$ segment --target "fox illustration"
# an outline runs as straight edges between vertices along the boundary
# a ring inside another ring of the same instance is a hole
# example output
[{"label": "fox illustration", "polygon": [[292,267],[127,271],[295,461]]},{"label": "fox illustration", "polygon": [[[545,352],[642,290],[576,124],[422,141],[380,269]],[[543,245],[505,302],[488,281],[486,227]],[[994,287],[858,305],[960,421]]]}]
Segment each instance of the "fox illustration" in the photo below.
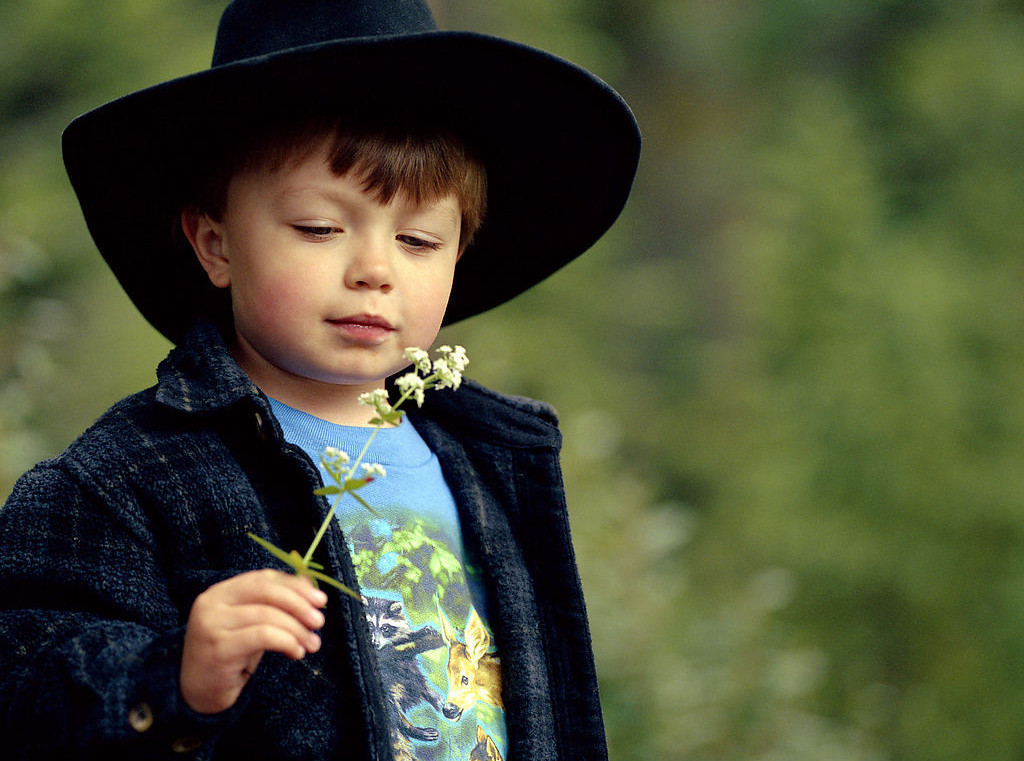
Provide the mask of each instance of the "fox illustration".
[{"label": "fox illustration", "polygon": [[471,751],[468,761],[503,761],[499,751],[492,738],[488,736],[480,725],[477,725],[476,732],[477,743]]},{"label": "fox illustration", "polygon": [[458,721],[465,711],[480,701],[502,709],[500,661],[496,654],[488,652],[490,636],[475,609],[471,608],[465,631],[465,644],[459,640],[455,631],[441,607],[440,601],[436,600],[443,642],[448,648],[448,660],[446,669],[448,678],[448,695],[440,712],[449,720]]}]

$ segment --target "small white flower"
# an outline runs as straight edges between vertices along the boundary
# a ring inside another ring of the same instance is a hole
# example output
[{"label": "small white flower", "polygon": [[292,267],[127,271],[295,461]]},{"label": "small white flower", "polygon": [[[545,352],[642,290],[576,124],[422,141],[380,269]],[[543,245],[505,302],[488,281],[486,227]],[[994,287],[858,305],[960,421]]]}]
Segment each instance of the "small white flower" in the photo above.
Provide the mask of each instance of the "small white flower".
[{"label": "small white flower", "polygon": [[433,366],[433,371],[436,375],[438,379],[434,387],[438,389],[443,389],[448,388],[457,389],[461,382],[461,373],[450,365],[447,359],[442,358],[434,361]]},{"label": "small white flower", "polygon": [[347,464],[350,460],[349,455],[344,451],[332,446],[327,446],[324,451],[324,458],[329,462],[333,464],[342,465]]},{"label": "small white flower", "polygon": [[382,388],[378,388],[373,391],[361,394],[358,398],[359,403],[368,406],[372,407],[382,416],[392,410],[388,397],[386,389]]},{"label": "small white flower", "polygon": [[358,399],[360,403],[369,406],[376,406],[381,402],[386,402],[388,401],[386,388],[377,388],[372,391],[361,394]]},{"label": "small white flower", "polygon": [[439,377],[435,387],[439,389],[450,388],[456,389],[461,385],[462,374],[469,362],[465,349],[461,346],[452,347],[445,345],[437,349],[440,357],[433,362],[433,373]]},{"label": "small white flower", "polygon": [[405,349],[405,357],[412,362],[416,370],[422,373],[430,373],[431,364],[428,352],[422,349],[415,347],[410,347]]},{"label": "small white flower", "polygon": [[396,379],[395,383],[403,395],[407,395],[415,401],[418,406],[422,406],[424,399],[425,386],[424,379],[415,373],[408,373]]},{"label": "small white flower", "polygon": [[363,463],[362,466],[366,478],[381,478],[386,477],[386,471],[383,465],[377,464]]},{"label": "small white flower", "polygon": [[460,374],[464,372],[469,363],[468,357],[465,348],[457,344],[454,348],[444,346],[439,349],[439,353],[443,354],[451,368]]}]

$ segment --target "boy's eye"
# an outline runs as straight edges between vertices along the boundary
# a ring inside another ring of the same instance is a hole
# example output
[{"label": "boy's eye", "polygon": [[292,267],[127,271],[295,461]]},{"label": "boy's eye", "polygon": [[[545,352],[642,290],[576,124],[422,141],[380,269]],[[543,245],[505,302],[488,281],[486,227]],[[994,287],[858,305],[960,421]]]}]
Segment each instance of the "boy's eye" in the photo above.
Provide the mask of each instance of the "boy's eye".
[{"label": "boy's eye", "polygon": [[337,227],[314,225],[293,225],[294,229],[305,236],[312,238],[325,238],[342,231]]},{"label": "boy's eye", "polygon": [[434,251],[441,248],[441,244],[437,242],[431,241],[412,235],[403,234],[397,236],[397,240],[406,247],[414,249],[418,251]]}]

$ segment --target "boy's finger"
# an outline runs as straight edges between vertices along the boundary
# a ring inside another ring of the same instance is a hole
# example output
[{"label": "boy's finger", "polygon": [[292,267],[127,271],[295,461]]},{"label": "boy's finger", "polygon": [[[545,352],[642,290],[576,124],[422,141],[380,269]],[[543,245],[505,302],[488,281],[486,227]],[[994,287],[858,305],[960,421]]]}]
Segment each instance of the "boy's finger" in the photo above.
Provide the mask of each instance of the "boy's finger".
[{"label": "boy's finger", "polygon": [[284,613],[311,629],[318,629],[323,626],[325,619],[324,615],[319,608],[310,603],[308,599],[296,594],[292,589],[278,587],[274,588],[261,589],[248,601],[242,601],[234,607],[250,606],[254,605],[275,609]]},{"label": "boy's finger", "polygon": [[284,573],[284,583],[289,586],[295,589],[317,607],[323,607],[327,604],[328,600],[327,594],[316,586],[310,578],[296,574]]},{"label": "boy's finger", "polygon": [[249,581],[258,587],[267,589],[284,587],[298,594],[316,607],[322,607],[326,605],[328,599],[326,593],[314,586],[311,580],[305,577],[294,574],[268,569],[253,572]]},{"label": "boy's finger", "polygon": [[313,587],[309,580],[293,575],[270,569],[265,569],[240,575],[221,583],[225,587],[217,592],[223,595],[224,603],[235,605],[259,602],[284,608],[294,612],[301,606],[324,607],[328,598],[323,591]]},{"label": "boy's finger", "polygon": [[272,651],[281,653],[295,660],[301,659],[309,652],[316,652],[320,646],[320,638],[315,633],[307,632],[301,637],[297,637],[289,631],[269,624],[259,624],[239,630],[232,636],[233,643],[239,654],[263,651]]},{"label": "boy's finger", "polygon": [[300,639],[322,627],[324,621],[323,614],[317,609],[307,608],[305,618],[297,617],[279,608],[267,605],[254,604],[231,607],[225,610],[220,626],[227,631],[236,631],[253,626],[268,624],[288,631]]}]

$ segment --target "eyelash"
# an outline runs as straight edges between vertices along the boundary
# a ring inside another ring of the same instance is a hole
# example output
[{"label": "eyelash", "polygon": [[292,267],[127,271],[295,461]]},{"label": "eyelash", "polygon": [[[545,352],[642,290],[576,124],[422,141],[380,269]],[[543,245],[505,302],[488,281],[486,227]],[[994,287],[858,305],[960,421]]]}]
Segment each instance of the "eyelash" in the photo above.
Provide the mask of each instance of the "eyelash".
[{"label": "eyelash", "polygon": [[438,250],[442,247],[440,243],[409,235],[400,235],[396,238],[402,243],[421,250],[434,251]]},{"label": "eyelash", "polygon": [[293,229],[304,235],[314,238],[326,238],[335,233],[342,232],[340,228],[325,226],[315,226],[295,225]]},{"label": "eyelash", "polygon": [[[344,231],[340,228],[324,226],[293,225],[296,231],[314,240],[325,240],[334,234]],[[422,251],[436,251],[441,248],[441,244],[436,242],[410,235],[398,235],[397,239],[400,243]]]}]

